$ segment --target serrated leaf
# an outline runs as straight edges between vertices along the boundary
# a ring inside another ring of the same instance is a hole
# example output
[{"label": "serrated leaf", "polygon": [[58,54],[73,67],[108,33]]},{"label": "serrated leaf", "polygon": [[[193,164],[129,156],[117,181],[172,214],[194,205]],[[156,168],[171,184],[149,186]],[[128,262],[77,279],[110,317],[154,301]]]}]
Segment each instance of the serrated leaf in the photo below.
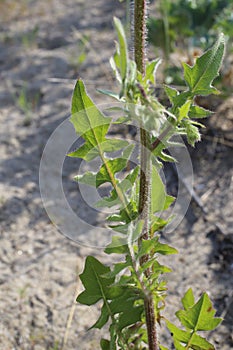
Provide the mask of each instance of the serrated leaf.
[{"label": "serrated leaf", "polygon": [[181,298],[182,304],[185,310],[187,310],[194,305],[195,301],[192,289],[190,288],[189,288],[182,299]]},{"label": "serrated leaf", "polygon": [[71,121],[73,124],[77,133],[85,139],[90,141],[93,146],[97,146],[100,142],[101,143],[105,140],[105,136],[108,130],[111,120],[111,118],[104,116],[95,105],[88,95],[86,93],[85,87],[83,82],[80,78],[76,84],[74,90],[72,100],[72,104],[71,113],[72,111]]},{"label": "serrated leaf", "polygon": [[[110,125],[111,118],[106,117],[102,114],[89,97],[86,93],[85,87],[81,79],[79,79],[76,84],[74,90],[72,100],[72,115],[70,119],[78,135],[82,136],[86,142],[85,144],[81,146],[78,150],[69,154],[71,157],[77,156],[87,160],[93,159],[99,152],[100,146],[106,139],[105,137]],[[93,150],[94,154],[93,153],[91,157],[87,155]]]},{"label": "serrated leaf", "polygon": [[118,172],[119,172],[125,168],[127,164],[127,159],[119,158],[115,158],[117,159],[112,159],[106,160],[106,161],[101,167],[96,177],[96,186],[98,187],[102,184],[108,182],[112,183],[112,177],[111,175],[115,174]]},{"label": "serrated leaf", "polygon": [[215,329],[219,325],[222,320],[221,318],[215,318],[214,316],[216,311],[214,310],[211,302],[207,294],[208,293],[203,293],[203,294],[196,304],[186,310],[179,310],[176,314],[182,324],[186,327],[192,330],[197,331],[206,331]]},{"label": "serrated leaf", "polygon": [[114,278],[104,278],[101,276],[109,272],[110,272],[110,268],[104,265],[95,258],[89,255],[86,259],[84,270],[82,274],[80,274],[80,279],[85,289],[77,298],[76,301],[82,304],[88,305],[92,305],[99,301],[99,300],[104,299],[104,300],[108,298],[109,290],[109,286],[114,282]]},{"label": "serrated leaf", "polygon": [[188,85],[189,89],[192,94],[192,96],[197,95],[207,95],[213,93],[217,94],[217,90],[211,85],[213,81],[219,73],[220,66],[221,66],[225,48],[225,42],[223,34],[221,34],[218,39],[216,43],[214,44],[212,48],[205,52],[201,57],[197,58],[196,63],[192,67],[185,63],[183,64],[184,70],[184,77]]},{"label": "serrated leaf", "polygon": [[[116,180],[114,176],[117,173],[121,171],[125,168],[126,168],[128,161],[128,159],[133,150],[134,146],[135,145],[131,144],[123,150],[121,157],[113,159],[105,159],[104,162],[96,176],[96,186],[98,187],[102,184],[108,182],[109,182],[115,187]],[[128,145],[128,144],[127,140],[125,144],[125,142],[121,140],[116,140],[118,141],[117,145],[119,146]],[[113,181],[114,178],[114,183]]]}]

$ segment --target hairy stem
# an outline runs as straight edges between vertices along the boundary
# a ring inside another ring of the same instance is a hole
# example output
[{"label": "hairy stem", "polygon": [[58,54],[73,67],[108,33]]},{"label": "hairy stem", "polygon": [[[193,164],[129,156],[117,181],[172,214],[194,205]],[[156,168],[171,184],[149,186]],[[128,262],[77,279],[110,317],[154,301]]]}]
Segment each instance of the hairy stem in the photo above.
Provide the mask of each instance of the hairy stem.
[{"label": "hairy stem", "polygon": [[[140,182],[139,205],[140,218],[144,220],[144,225],[142,237],[139,240],[138,244],[141,245],[141,239],[149,239],[150,235],[150,212],[151,180],[151,159],[150,154],[149,133],[140,124],[140,142],[141,146],[140,153]],[[134,0],[134,52],[137,69],[143,74],[145,74],[146,40],[146,17],[147,7],[146,0]],[[152,297],[146,297],[144,302],[146,318],[146,323],[147,329],[149,350],[159,350],[156,324],[156,320],[154,303]],[[148,254],[141,258],[140,265],[144,264],[150,258]],[[145,273],[148,278],[151,272],[149,268]]]}]

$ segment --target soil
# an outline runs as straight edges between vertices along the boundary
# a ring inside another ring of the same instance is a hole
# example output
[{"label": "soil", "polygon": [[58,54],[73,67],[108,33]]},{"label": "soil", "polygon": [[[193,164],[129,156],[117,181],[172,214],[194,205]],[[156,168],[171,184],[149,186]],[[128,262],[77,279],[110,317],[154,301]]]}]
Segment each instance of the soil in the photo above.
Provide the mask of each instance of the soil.
[{"label": "soil", "polygon": [[[57,159],[64,161],[61,175],[64,192],[70,206],[85,221],[89,223],[89,230],[84,232],[81,227],[75,226],[76,241],[66,237],[56,225],[58,218],[63,218],[63,208],[55,203],[57,217],[49,218],[43,206],[39,183],[39,168],[45,144],[55,129],[69,117],[72,91],[77,76],[81,76],[85,81],[89,93],[98,104],[106,102],[105,98],[96,92],[96,88],[113,89],[113,81],[108,61],[114,50],[115,35],[112,23],[112,15],[124,18],[124,5],[115,0],[100,0],[96,2],[85,0],[10,1],[6,0],[0,2],[0,75],[1,79],[0,94],[1,121],[0,136],[1,141],[0,188],[0,272],[0,350],[19,350],[68,349],[89,350],[99,348],[99,338],[107,330],[87,330],[98,316],[99,306],[91,308],[75,304],[75,298],[82,289],[78,276],[82,270],[86,256],[91,254],[108,263],[110,258],[101,253],[100,246],[106,244],[102,219],[103,215],[93,210],[82,198],[72,177],[78,172],[79,162],[64,157],[59,151],[69,140],[67,134],[58,140],[50,164],[54,176],[47,179],[46,191],[56,197],[58,187],[56,183]],[[191,285],[197,298],[203,290],[210,294],[218,314],[224,317],[223,324],[208,336],[218,350],[230,350],[233,346],[233,301],[232,297],[233,283],[233,217],[232,213],[233,203],[232,149],[233,145],[233,101],[231,96],[216,107],[215,101],[210,101],[216,110],[203,131],[203,141],[194,149],[189,149],[194,171],[194,195],[186,215],[180,225],[172,232],[163,235],[163,239],[177,247],[181,253],[171,259],[170,264],[174,270],[168,283],[167,315],[180,308],[180,297]],[[177,174],[174,168],[167,166],[165,172],[170,194],[177,192]],[[161,335],[161,341],[166,343],[169,335],[165,330]],[[87,193],[85,200],[93,201],[92,195]],[[67,227],[68,234],[72,239],[72,228]]]}]

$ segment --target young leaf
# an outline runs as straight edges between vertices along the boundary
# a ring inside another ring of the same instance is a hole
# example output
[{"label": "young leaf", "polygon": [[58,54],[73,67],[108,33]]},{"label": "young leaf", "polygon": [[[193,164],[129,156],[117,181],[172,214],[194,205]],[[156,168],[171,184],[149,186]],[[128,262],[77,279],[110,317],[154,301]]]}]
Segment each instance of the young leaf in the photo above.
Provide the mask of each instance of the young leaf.
[{"label": "young leaf", "polygon": [[222,320],[221,318],[215,318],[214,316],[216,311],[214,310],[211,302],[209,298],[207,293],[203,293],[203,294],[196,304],[186,310],[181,310],[176,313],[176,315],[184,326],[192,330],[197,331],[206,331],[215,329],[219,325]]},{"label": "young leaf", "polygon": [[224,53],[225,45],[224,35],[222,33],[213,47],[204,53],[201,57],[197,58],[196,63],[191,67],[185,63],[183,64],[184,70],[184,77],[188,85],[190,91],[193,97],[196,95],[207,95],[213,93],[215,94],[219,92],[211,85],[218,74],[221,66]]},{"label": "young leaf", "polygon": [[165,84],[164,89],[171,103],[174,104],[175,102],[176,97],[179,95],[178,89],[177,91],[176,89],[166,85]]},{"label": "young leaf", "polygon": [[187,292],[186,292],[184,296],[181,300],[182,300],[182,304],[184,308],[184,310],[188,310],[190,308],[194,305],[195,301],[192,289],[190,287]]},{"label": "young leaf", "polygon": [[191,100],[187,100],[185,104],[184,104],[180,107],[179,108],[179,116],[178,121],[182,121],[181,120],[188,117],[189,112],[192,100],[191,102]]},{"label": "young leaf", "polygon": [[118,18],[114,17],[114,24],[117,31],[119,44],[119,64],[120,72],[123,83],[125,82],[127,76],[128,70],[128,54],[127,43],[125,35],[124,29],[121,22]]},{"label": "young leaf", "polygon": [[189,116],[191,118],[197,119],[201,118],[205,118],[214,112],[212,112],[208,110],[206,110],[206,109],[199,106],[194,105],[190,107]]},{"label": "young leaf", "polygon": [[156,59],[152,61],[147,63],[146,68],[146,70],[145,79],[150,81],[153,84],[157,83],[155,78],[157,69],[161,62],[161,59]]}]

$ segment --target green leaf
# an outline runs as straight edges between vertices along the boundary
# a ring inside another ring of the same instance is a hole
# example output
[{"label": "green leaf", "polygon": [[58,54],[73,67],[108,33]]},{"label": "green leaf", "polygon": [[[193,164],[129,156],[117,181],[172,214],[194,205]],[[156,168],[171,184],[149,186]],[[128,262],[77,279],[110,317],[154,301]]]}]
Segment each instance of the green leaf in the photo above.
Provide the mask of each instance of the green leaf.
[{"label": "green leaf", "polygon": [[180,344],[180,342],[175,339],[174,340],[174,345],[176,350],[186,350],[188,349],[184,346]]},{"label": "green leaf", "polygon": [[182,304],[185,310],[187,310],[193,306],[195,302],[195,301],[192,289],[190,287],[187,292],[186,292],[184,296],[181,300],[182,300]]},{"label": "green leaf", "polygon": [[197,350],[215,350],[215,347],[204,338],[195,333],[192,337],[191,340],[191,344],[190,344],[192,349]]},{"label": "green leaf", "polygon": [[188,142],[191,146],[194,146],[196,142],[200,141],[201,139],[200,133],[198,128],[194,125],[193,124],[191,120],[183,120],[182,124],[185,128],[187,134],[187,138]]},{"label": "green leaf", "polygon": [[87,142],[81,146],[76,150],[68,154],[69,157],[81,158],[87,161],[90,161],[99,156],[99,152],[98,148],[92,146],[92,144],[88,142]]},{"label": "green leaf", "polygon": [[113,270],[102,276],[105,277],[109,278],[111,277],[115,277],[117,274],[131,265],[131,261],[129,259],[125,262],[119,263],[115,263],[114,268]]},{"label": "green leaf", "polygon": [[151,199],[151,203],[152,213],[158,212],[163,210],[164,208],[166,198],[166,194],[165,187],[163,183],[155,166],[153,166],[152,169],[152,186]]},{"label": "green leaf", "polygon": [[179,106],[179,116],[178,121],[182,121],[181,120],[188,117],[189,109],[190,111],[191,102],[192,102],[191,100],[187,100],[180,108]]},{"label": "green leaf", "polygon": [[114,92],[108,90],[98,89],[97,90],[97,91],[105,95],[113,98],[117,100],[118,101],[120,101],[121,100],[118,93],[114,93]]},{"label": "green leaf", "polygon": [[[88,160],[92,159],[96,156],[101,152],[101,147],[100,145],[106,141],[105,137],[110,125],[111,119],[104,116],[94,104],[86,93],[85,87],[81,79],[79,79],[76,84],[73,94],[72,101],[72,113],[71,120],[78,135],[82,136],[86,142],[85,144],[81,146],[78,150],[69,154],[72,157],[76,156]],[[93,156],[88,155],[90,152],[94,152]]]},{"label": "green leaf", "polygon": [[166,162],[176,162],[176,159],[173,157],[162,151],[159,153],[159,158]]},{"label": "green leaf", "polygon": [[104,303],[101,309],[101,314],[99,318],[94,325],[91,325],[93,326],[89,328],[90,330],[94,328],[101,329],[108,321],[110,315],[109,313],[109,309],[105,303]]},{"label": "green leaf", "polygon": [[191,67],[185,63],[183,64],[184,70],[184,77],[188,85],[189,89],[192,94],[192,96],[197,95],[207,95],[213,93],[219,93],[211,84],[218,74],[221,66],[225,48],[225,43],[224,36],[222,33],[213,47],[204,53],[201,57],[197,58],[195,65]]},{"label": "green leaf", "polygon": [[80,279],[85,289],[77,298],[77,302],[87,305],[91,305],[97,302],[102,299],[105,300],[108,298],[109,292],[109,286],[114,282],[114,278],[104,278],[101,276],[109,272],[110,272],[110,268],[104,265],[95,258],[89,255],[86,259],[84,270],[82,274],[80,274]]},{"label": "green leaf", "polygon": [[118,18],[114,17],[114,24],[117,32],[119,44],[119,67],[122,80],[124,82],[126,79],[128,71],[128,51],[126,38],[123,26],[121,22]]},{"label": "green leaf", "polygon": [[102,350],[111,350],[110,345],[110,341],[105,339],[101,339],[100,343],[101,349]]},{"label": "green leaf", "polygon": [[152,221],[151,224],[151,228],[150,230],[152,234],[157,231],[159,231],[163,229],[169,222],[170,221],[164,220],[164,219],[153,216],[151,220]]},{"label": "green leaf", "polygon": [[192,330],[197,331],[206,331],[215,329],[219,325],[222,320],[221,318],[215,318],[214,316],[216,311],[214,310],[211,302],[209,298],[207,293],[203,293],[203,294],[196,304],[186,310],[181,310],[176,313],[176,315],[184,326]]},{"label": "green leaf", "polygon": [[182,330],[181,330],[169,321],[166,318],[166,324],[173,337],[180,342],[187,344],[188,344],[191,335],[190,332]]},{"label": "green leaf", "polygon": [[155,237],[149,240],[142,240],[140,249],[137,256],[138,258],[150,252],[153,252],[153,254],[158,253],[156,254],[166,255],[177,254],[178,252],[176,249],[166,244],[161,243],[158,241],[158,237]]},{"label": "green leaf", "polygon": [[133,245],[134,242],[138,240],[142,233],[144,222],[143,220],[139,220],[136,224],[132,222],[131,221],[129,225],[128,236],[128,245],[129,247]]},{"label": "green leaf", "polygon": [[191,118],[197,119],[200,118],[205,118],[211,114],[214,113],[201,107],[194,105],[190,107],[189,116]]},{"label": "green leaf", "polygon": [[160,350],[169,350],[169,349],[165,347],[160,344],[159,346]]},{"label": "green leaf", "polygon": [[178,252],[175,248],[170,246],[166,244],[160,243],[158,240],[155,244],[154,248],[156,253],[163,255],[179,254],[178,253]]},{"label": "green leaf", "polygon": [[120,330],[128,326],[133,325],[140,321],[141,321],[141,316],[143,312],[144,309],[142,305],[141,306],[133,307],[135,308],[130,307],[129,303],[127,303],[126,308],[125,308],[123,313],[120,316],[118,325]]},{"label": "green leaf", "polygon": [[91,144],[95,146],[101,143],[105,140],[105,136],[108,130],[111,120],[111,118],[106,117],[102,114],[89,97],[86,93],[85,87],[83,82],[80,78],[76,84],[73,94],[72,101],[72,106],[71,110],[72,114],[71,121],[73,124],[77,133],[85,139],[90,140]]},{"label": "green leaf", "polygon": [[78,175],[74,177],[74,180],[80,183],[86,184],[90,186],[96,187],[96,173],[90,172],[89,171],[87,172],[83,175]]},{"label": "green leaf", "polygon": [[156,82],[156,72],[161,62],[161,58],[160,60],[159,58],[147,63],[146,66],[145,80],[149,80],[152,84],[155,84]]},{"label": "green leaf", "polygon": [[[129,145],[128,141],[119,139],[110,139],[106,138],[106,140],[102,143],[101,144],[101,148],[102,152],[112,152],[117,151],[126,147]],[[130,147],[132,147],[131,145]]]},{"label": "green leaf", "polygon": [[164,89],[171,103],[174,104],[175,102],[176,97],[179,95],[178,89],[177,91],[176,89],[166,85],[165,84]]},{"label": "green leaf", "polygon": [[124,237],[114,236],[112,238],[112,242],[105,248],[104,252],[108,254],[116,253],[117,254],[123,254],[128,253],[128,248],[126,239]]}]

